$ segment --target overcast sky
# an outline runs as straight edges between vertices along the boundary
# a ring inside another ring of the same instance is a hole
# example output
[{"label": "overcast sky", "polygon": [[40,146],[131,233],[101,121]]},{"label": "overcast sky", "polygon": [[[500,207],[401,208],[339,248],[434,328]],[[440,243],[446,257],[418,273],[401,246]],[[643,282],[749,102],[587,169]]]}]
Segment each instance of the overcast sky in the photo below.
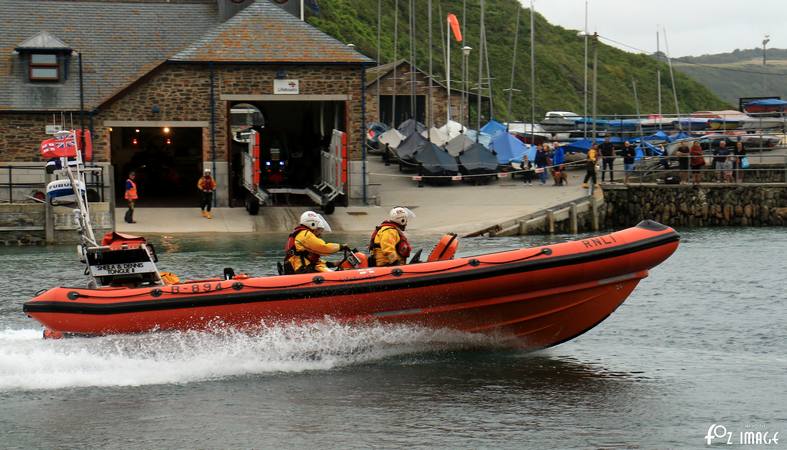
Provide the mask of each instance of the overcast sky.
[{"label": "overcast sky", "polygon": [[[588,0],[588,28],[590,33],[596,31],[601,35],[632,46],[652,52],[656,50],[656,26],[666,26],[670,55],[674,57],[719,53],[740,49],[760,47],[765,34],[770,34],[769,48],[787,48],[787,31],[781,31],[787,24],[787,0]],[[585,0],[535,0],[535,10],[544,16],[550,22],[566,28],[582,30],[584,25]],[[530,0],[520,0],[525,7],[530,7]],[[605,43],[627,49],[619,45],[606,41]],[[662,36],[662,51],[666,50]]]}]

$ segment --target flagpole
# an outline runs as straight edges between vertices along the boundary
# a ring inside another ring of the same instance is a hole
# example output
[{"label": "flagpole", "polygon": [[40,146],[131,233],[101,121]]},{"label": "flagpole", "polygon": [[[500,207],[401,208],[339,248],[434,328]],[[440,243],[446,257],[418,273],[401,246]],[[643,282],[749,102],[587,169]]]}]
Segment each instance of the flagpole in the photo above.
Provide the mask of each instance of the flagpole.
[{"label": "flagpole", "polygon": [[447,120],[446,125],[451,119],[450,111],[451,93],[451,83],[450,68],[451,70],[450,56],[451,52],[450,47],[450,34],[451,36],[450,23],[447,16],[446,19],[446,26],[447,24],[446,32],[446,69],[448,97],[446,110],[447,112]]}]

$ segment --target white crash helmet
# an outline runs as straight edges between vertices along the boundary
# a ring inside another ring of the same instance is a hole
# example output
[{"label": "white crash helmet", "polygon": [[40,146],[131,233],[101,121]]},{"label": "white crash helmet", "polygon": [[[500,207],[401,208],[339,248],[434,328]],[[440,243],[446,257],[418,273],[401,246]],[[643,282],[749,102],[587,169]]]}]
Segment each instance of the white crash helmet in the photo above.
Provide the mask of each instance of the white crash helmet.
[{"label": "white crash helmet", "polygon": [[329,225],[325,219],[321,215],[316,213],[312,211],[305,211],[300,217],[300,225],[306,226],[312,230],[315,230],[321,228],[326,232],[330,232],[332,231]]},{"label": "white crash helmet", "polygon": [[390,220],[404,227],[408,224],[408,220],[416,217],[414,213],[410,209],[403,207],[397,206],[390,210],[389,216]]}]

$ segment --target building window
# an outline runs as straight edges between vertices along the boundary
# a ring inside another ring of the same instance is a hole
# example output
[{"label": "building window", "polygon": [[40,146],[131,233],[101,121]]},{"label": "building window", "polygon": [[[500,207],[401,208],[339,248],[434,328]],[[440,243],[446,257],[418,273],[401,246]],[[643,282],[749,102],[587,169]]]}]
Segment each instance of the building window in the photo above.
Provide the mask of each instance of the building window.
[{"label": "building window", "polygon": [[56,54],[30,54],[30,81],[59,81],[60,77],[60,69],[57,56]]}]

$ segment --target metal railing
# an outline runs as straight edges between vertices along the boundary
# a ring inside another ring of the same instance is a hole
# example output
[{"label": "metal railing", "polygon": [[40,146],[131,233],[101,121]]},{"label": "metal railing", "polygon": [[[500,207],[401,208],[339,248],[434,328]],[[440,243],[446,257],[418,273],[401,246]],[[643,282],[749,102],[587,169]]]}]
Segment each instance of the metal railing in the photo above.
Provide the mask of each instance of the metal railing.
[{"label": "metal railing", "polygon": [[[47,182],[45,167],[41,165],[5,165],[0,167],[0,203],[11,203],[23,201],[27,202],[43,200],[37,193],[41,193],[45,198]],[[99,169],[85,172],[86,189],[96,193],[95,199],[101,202],[105,201],[105,189],[110,187],[105,185],[104,166],[96,165],[85,166]]]},{"label": "metal railing", "polygon": [[337,196],[344,193],[344,185],[346,178],[346,174],[344,166],[344,154],[346,151],[346,135],[342,132],[337,130],[333,130],[333,134],[328,152],[321,152],[321,183],[316,187],[321,191],[329,191],[325,193],[331,200]]},{"label": "metal railing", "polygon": [[[747,168],[742,167],[740,160],[733,155],[722,157],[707,154],[703,156],[705,164],[699,168],[691,166],[691,156],[649,157],[644,158],[636,163],[633,170],[628,173],[628,184],[662,183],[669,184],[686,184],[719,183],[736,184],[773,183],[782,184],[787,183],[787,155],[771,155],[756,153],[746,155],[749,164]],[[616,158],[616,167],[613,171],[614,179],[619,183],[625,180],[625,171],[620,169],[620,164]],[[683,157],[689,161],[688,168],[680,168],[680,161]],[[596,174],[598,183],[607,183],[601,180],[603,170],[598,169]],[[604,175],[610,174],[608,169]],[[731,164],[724,165],[725,161]],[[668,180],[668,177],[676,177]]]}]

